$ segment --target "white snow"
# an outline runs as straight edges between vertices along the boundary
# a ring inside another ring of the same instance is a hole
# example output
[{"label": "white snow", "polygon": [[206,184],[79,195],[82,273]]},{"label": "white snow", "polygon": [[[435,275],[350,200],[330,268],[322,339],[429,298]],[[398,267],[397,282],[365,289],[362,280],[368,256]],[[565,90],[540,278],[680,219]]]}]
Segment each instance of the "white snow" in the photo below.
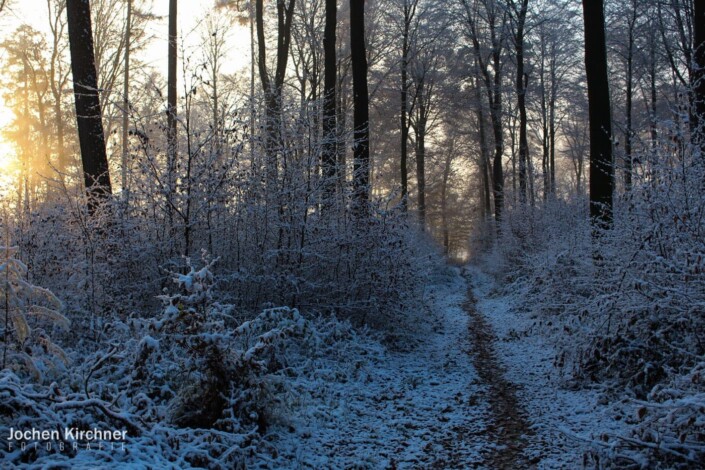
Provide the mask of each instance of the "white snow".
[{"label": "white snow", "polygon": [[466,283],[453,271],[444,284],[428,287],[425,304],[416,313],[416,341],[403,351],[386,349],[371,339],[365,340],[366,354],[361,357],[339,357],[336,361],[328,358],[317,366],[330,372],[324,376],[299,382],[298,388],[310,398],[299,404],[296,418],[277,428],[274,443],[280,451],[277,466],[292,468],[349,468],[355,465],[365,468],[471,467],[481,463],[480,451],[484,445],[485,417],[489,410],[479,397],[481,392],[468,350],[467,316],[460,306],[465,297]]},{"label": "white snow", "polygon": [[506,378],[518,386],[519,403],[524,406],[536,434],[530,439],[525,454],[530,460],[539,460],[538,468],[582,468],[585,452],[596,446],[603,434],[622,434],[624,427],[619,419],[627,417],[631,406],[623,403],[609,406],[601,403],[601,392],[584,388],[571,389],[570,384],[560,377],[554,364],[557,352],[536,327],[533,319],[516,305],[516,296],[499,293],[494,280],[476,266],[466,266],[465,270],[473,287],[478,309],[492,326],[498,339],[494,346],[499,359],[506,366]]}]

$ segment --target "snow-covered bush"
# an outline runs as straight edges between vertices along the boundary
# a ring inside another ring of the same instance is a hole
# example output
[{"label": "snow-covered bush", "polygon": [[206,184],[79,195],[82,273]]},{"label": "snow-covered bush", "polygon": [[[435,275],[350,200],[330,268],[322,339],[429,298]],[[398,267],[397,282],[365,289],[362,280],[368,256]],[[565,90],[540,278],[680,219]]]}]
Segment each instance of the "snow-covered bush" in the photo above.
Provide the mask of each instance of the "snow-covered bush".
[{"label": "snow-covered bush", "polygon": [[702,400],[705,384],[701,379],[705,340],[705,212],[704,166],[702,158],[688,146],[674,139],[644,149],[640,156],[632,190],[616,200],[614,228],[592,238],[587,216],[587,202],[583,197],[568,202],[550,201],[541,207],[510,211],[506,214],[501,241],[495,246],[492,263],[507,282],[505,290],[518,294],[516,307],[534,316],[536,328],[553,339],[561,350],[556,362],[572,383],[596,382],[603,385],[607,399],[625,394],[643,410],[632,421],[633,435],[614,437],[617,450],[611,457],[619,465],[659,461],[674,466],[688,466],[705,459],[705,404]]},{"label": "snow-covered bush", "polygon": [[48,290],[34,285],[26,280],[27,268],[23,263],[14,257],[18,250],[17,247],[0,247],[0,308],[3,314],[2,328],[0,334],[2,362],[1,369],[10,368],[20,368],[29,373],[38,381],[47,369],[53,369],[57,364],[57,358],[64,363],[69,362],[63,349],[54,343],[46,330],[57,326],[67,328],[70,322],[61,312],[63,306],[60,300]]},{"label": "snow-covered bush", "polygon": [[208,261],[204,258],[204,266],[197,270],[187,259],[188,273],[173,275],[181,293],[160,295],[164,304],[163,315],[145,323],[148,333],[137,345],[133,362],[132,384],[144,384],[148,389],[147,398],[168,398],[167,420],[179,427],[214,428],[235,432],[242,432],[254,426],[263,432],[267,425],[267,404],[278,391],[276,381],[270,377],[281,367],[277,352],[281,342],[302,334],[306,323],[296,310],[285,308],[267,309],[254,319],[238,325],[231,313],[234,307],[214,302],[212,289],[215,280],[212,270],[217,260]]}]

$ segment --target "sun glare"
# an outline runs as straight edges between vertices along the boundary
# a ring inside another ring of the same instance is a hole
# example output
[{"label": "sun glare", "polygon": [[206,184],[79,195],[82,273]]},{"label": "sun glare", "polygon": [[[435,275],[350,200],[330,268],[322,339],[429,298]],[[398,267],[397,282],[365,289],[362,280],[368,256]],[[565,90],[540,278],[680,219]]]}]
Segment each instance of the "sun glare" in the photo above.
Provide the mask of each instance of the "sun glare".
[{"label": "sun glare", "polygon": [[5,128],[12,120],[12,112],[4,106],[4,103],[0,101],[0,196],[4,196],[14,186],[16,179],[16,153],[13,143],[7,140],[2,134],[1,130]]}]

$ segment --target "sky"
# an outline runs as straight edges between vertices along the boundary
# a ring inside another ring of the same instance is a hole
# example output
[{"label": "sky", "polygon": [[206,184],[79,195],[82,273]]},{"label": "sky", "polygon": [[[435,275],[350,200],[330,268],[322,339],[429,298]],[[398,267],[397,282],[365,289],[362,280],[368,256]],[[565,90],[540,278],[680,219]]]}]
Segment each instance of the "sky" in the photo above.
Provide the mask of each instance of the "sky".
[{"label": "sky", "polygon": [[[140,52],[139,59],[158,70],[163,76],[167,76],[167,53],[169,0],[137,0],[135,4],[151,4],[150,13],[160,18],[150,22],[147,31],[154,38],[146,50]],[[0,42],[4,41],[20,24],[27,24],[42,32],[49,33],[48,23],[47,0],[10,0],[9,8],[0,13]],[[207,13],[215,7],[216,0],[180,0],[178,8],[179,36],[184,38],[186,50],[195,49],[201,41],[201,36],[197,28]],[[222,72],[229,74],[248,67],[250,63],[249,25],[239,26],[236,20],[229,33],[226,59],[223,63]],[[12,113],[6,106],[0,92],[0,129],[12,121]],[[3,172],[3,160],[7,161],[7,157],[2,156],[10,150],[6,142],[0,142],[0,172]],[[0,64],[4,55],[0,50]],[[222,10],[218,10],[219,15],[225,14]],[[180,71],[177,76],[182,76]]]},{"label": "sky", "polygon": [[[25,23],[38,30],[48,33],[47,0],[10,0],[10,6],[0,15],[0,40],[4,40],[19,25]],[[151,22],[148,31],[155,39],[145,53],[147,62],[155,66],[166,75],[166,43],[168,36],[168,22],[169,0],[142,0],[143,5],[151,5],[149,12],[160,18]],[[219,0],[180,0],[178,6],[179,35],[186,37],[186,46],[194,47],[199,40],[199,35],[196,29],[206,14],[215,7]],[[235,24],[232,31],[229,66],[225,68],[224,73],[230,73],[249,64],[249,29]],[[139,5],[139,0],[134,2]]]}]

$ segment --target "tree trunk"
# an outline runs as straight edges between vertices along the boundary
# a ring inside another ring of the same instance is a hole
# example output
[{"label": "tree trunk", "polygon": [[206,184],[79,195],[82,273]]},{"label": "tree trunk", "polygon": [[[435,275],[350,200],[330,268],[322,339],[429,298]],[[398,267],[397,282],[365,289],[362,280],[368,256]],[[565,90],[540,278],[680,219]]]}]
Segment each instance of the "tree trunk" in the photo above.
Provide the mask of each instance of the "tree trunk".
[{"label": "tree trunk", "polygon": [[101,115],[101,109],[93,49],[93,41],[89,0],[67,0],[67,15],[76,112],[84,178],[88,199],[88,209],[92,214],[100,203],[112,195]]},{"label": "tree trunk", "polygon": [[358,214],[362,214],[369,199],[369,173],[370,163],[369,140],[369,101],[367,77],[367,64],[365,38],[364,0],[350,0],[350,36],[352,67],[354,115],[353,174],[353,199],[354,207]]},{"label": "tree trunk", "polygon": [[539,72],[539,81],[541,117],[541,122],[542,164],[543,186],[543,199],[546,201],[550,192],[550,169],[549,126],[549,117],[547,93],[546,78],[546,51],[545,36],[541,35],[541,50]]},{"label": "tree trunk", "polygon": [[416,1],[411,5],[405,0],[403,5],[404,11],[404,22],[402,34],[401,82],[400,124],[400,130],[401,136],[400,143],[401,147],[400,164],[401,198],[402,207],[405,211],[408,206],[408,170],[407,166],[408,156],[408,135],[409,131],[408,112],[408,73],[409,51],[410,47],[409,38],[411,22],[415,13]]},{"label": "tree trunk", "polygon": [[267,176],[268,184],[274,185],[278,178],[278,163],[277,153],[283,146],[283,135],[281,134],[282,90],[288,62],[289,50],[291,42],[291,28],[295,4],[295,0],[290,0],[288,7],[283,0],[277,1],[278,28],[277,33],[277,59],[273,84],[270,79],[267,68],[263,13],[263,0],[257,0],[255,6],[258,52],[258,65],[260,78],[265,97],[265,120],[266,124],[265,147],[267,162]]},{"label": "tree trunk", "polygon": [[442,229],[444,253],[447,256],[449,252],[449,231],[447,208],[447,192],[448,184],[454,152],[454,142],[451,142],[451,147],[445,160],[442,182],[441,193],[441,207]]},{"label": "tree trunk", "polygon": [[132,0],[127,0],[127,8],[125,32],[124,74],[123,93],[122,128],[122,187],[123,197],[127,201],[128,181],[127,169],[128,161],[128,136],[129,114],[129,85],[131,28]]},{"label": "tree trunk", "polygon": [[630,16],[628,20],[628,25],[626,77],[626,101],[625,105],[626,121],[625,138],[624,171],[624,179],[625,191],[630,192],[632,185],[632,112],[633,90],[633,66],[634,44],[634,30],[637,18],[637,0],[632,0]]},{"label": "tree trunk", "polygon": [[582,0],[585,28],[585,58],[588,94],[590,130],[590,215],[595,228],[611,228],[613,220],[613,198],[614,170],[612,156],[610,103],[606,54],[603,0]]},{"label": "tree trunk", "polygon": [[417,95],[418,107],[418,123],[416,127],[416,168],[418,192],[418,206],[419,222],[421,230],[425,230],[426,213],[425,192],[426,194],[425,175],[425,140],[427,129],[427,113],[425,100],[427,99],[425,95],[424,82],[422,78],[419,84]]},{"label": "tree trunk", "polygon": [[476,92],[478,104],[477,113],[479,138],[480,142],[480,170],[482,174],[481,178],[483,187],[483,219],[489,217],[491,213],[490,173],[489,150],[487,144],[487,140],[485,124],[485,117],[484,108],[481,91],[479,83],[477,83]]},{"label": "tree trunk", "polygon": [[528,150],[527,127],[526,98],[526,89],[528,78],[525,73],[524,68],[524,28],[528,4],[528,0],[522,0],[519,11],[515,11],[517,24],[516,25],[515,45],[517,65],[516,76],[516,88],[520,118],[519,155],[519,167],[520,203],[526,203],[527,191],[527,180]]},{"label": "tree trunk", "polygon": [[705,158],[705,0],[694,0],[693,3],[694,8],[693,12],[694,44],[694,84],[693,95],[694,103],[695,131],[693,134],[693,142],[695,147],[699,149],[701,158]]},{"label": "tree trunk", "polygon": [[347,181],[347,151],[346,140],[347,112],[349,95],[346,91],[345,80],[347,72],[343,73],[339,62],[338,67],[338,85],[336,101],[337,133],[337,139],[336,144],[338,160],[337,163],[339,192],[343,193],[345,189]]},{"label": "tree trunk", "polygon": [[176,139],[176,120],[177,114],[176,110],[177,102],[177,0],[170,0],[169,6],[168,43],[168,65],[167,130],[167,140],[169,160],[169,169],[172,174],[175,170],[175,165],[177,148]]},{"label": "tree trunk", "polygon": [[549,146],[550,182],[550,191],[551,195],[555,196],[556,190],[555,160],[556,140],[556,112],[557,90],[558,81],[556,74],[556,65],[555,44],[551,44],[551,60],[550,81],[551,91],[550,89],[549,110]]},{"label": "tree trunk", "polygon": [[[177,0],[170,0],[169,7],[168,44],[167,110],[167,198],[172,198],[176,190],[176,170],[177,148],[177,129],[176,125],[177,111],[176,107],[177,103]],[[167,201],[167,213],[170,236],[173,240],[174,232],[173,222],[174,214],[173,205]]]},{"label": "tree trunk", "polygon": [[324,205],[332,203],[332,199],[335,191],[337,158],[336,151],[337,132],[336,117],[336,94],[337,72],[336,41],[337,0],[326,0],[326,16],[324,34],[324,86],[323,119],[322,125],[323,131],[323,143],[322,160],[324,184]]}]

